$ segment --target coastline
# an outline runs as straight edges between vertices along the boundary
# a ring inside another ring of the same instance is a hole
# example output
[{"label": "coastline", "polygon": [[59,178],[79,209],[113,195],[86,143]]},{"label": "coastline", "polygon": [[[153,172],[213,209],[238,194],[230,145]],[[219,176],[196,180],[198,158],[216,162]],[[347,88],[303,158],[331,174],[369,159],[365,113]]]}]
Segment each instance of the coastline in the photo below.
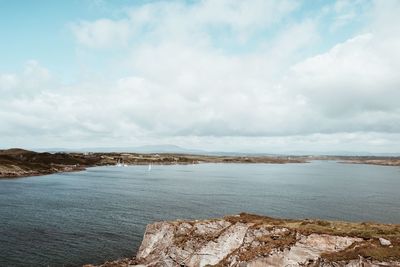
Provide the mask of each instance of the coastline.
[{"label": "coastline", "polygon": [[298,163],[304,163],[307,161],[302,157],[289,157],[253,156],[220,156],[198,155],[163,153],[144,154],[132,153],[40,153],[19,149],[11,149],[0,151],[0,179],[3,178],[9,179],[51,174],[65,172],[82,171],[89,167],[102,166],[109,166],[116,165],[120,163],[124,165],[162,165],[185,164],[216,163],[271,163],[275,164]]},{"label": "coastline", "polygon": [[[400,224],[381,224],[369,222],[355,222],[329,221],[310,219],[299,220],[270,218],[270,217],[241,213],[242,214],[215,219],[188,221],[181,220],[158,222],[148,225],[144,234],[143,241],[135,257],[106,262],[96,267],[161,266],[186,266],[190,267],[211,266],[235,266],[240,267],[277,266],[400,266]],[[95,265],[88,264],[83,267],[94,267]]]},{"label": "coastline", "polygon": [[0,179],[9,179],[53,174],[63,172],[69,172],[82,171],[89,167],[102,166],[111,166],[120,163],[124,165],[163,165],[186,164],[217,163],[272,164],[306,163],[315,160],[335,160],[340,163],[349,164],[365,164],[385,166],[400,166],[400,157],[374,157],[368,156],[364,157],[344,156],[254,156],[225,156],[205,155],[162,153],[153,153],[149,154],[135,153],[117,153],[113,152],[101,153],[66,153],[62,152],[56,153],[41,153],[20,149],[10,149],[8,150],[0,150]]},{"label": "coastline", "polygon": [[392,159],[365,159],[349,160],[340,162],[340,163],[349,164],[366,164],[370,165],[387,166],[400,166],[400,158],[394,158]]}]

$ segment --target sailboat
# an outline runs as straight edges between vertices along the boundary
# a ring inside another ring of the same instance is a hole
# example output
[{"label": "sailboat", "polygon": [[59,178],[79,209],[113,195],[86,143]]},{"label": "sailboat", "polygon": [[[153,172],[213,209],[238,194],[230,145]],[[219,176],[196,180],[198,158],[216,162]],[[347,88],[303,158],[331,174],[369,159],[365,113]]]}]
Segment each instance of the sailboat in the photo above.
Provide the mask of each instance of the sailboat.
[{"label": "sailboat", "polygon": [[119,160],[118,161],[116,164],[117,167],[123,167],[128,166]]},{"label": "sailboat", "polygon": [[148,171],[151,171],[152,167],[152,165],[150,163],[148,166]]}]

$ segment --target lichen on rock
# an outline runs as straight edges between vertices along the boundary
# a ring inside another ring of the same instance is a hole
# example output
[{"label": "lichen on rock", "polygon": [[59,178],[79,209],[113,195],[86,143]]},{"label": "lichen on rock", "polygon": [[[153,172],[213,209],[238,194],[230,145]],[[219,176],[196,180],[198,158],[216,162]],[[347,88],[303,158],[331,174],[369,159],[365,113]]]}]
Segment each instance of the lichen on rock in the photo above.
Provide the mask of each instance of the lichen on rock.
[{"label": "lichen on rock", "polygon": [[365,223],[329,222],[318,220],[285,220],[247,214],[241,214],[213,220],[158,222],[147,226],[142,243],[135,259],[105,263],[103,267],[141,266],[154,267],[179,267],[228,266],[232,267],[289,266],[346,266],[350,267],[363,266],[400,266],[400,229],[398,225],[389,225]]}]

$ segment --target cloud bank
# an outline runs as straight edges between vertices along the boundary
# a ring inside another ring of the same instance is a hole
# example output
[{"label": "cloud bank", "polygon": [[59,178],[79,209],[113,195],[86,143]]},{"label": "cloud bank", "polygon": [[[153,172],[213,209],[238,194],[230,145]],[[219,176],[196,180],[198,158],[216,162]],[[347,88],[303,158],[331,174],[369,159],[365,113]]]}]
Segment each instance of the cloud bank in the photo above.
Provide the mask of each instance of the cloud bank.
[{"label": "cloud bank", "polygon": [[[170,143],[196,148],[214,150],[272,152],[303,150],[317,151],[346,150],[381,152],[398,152],[400,148],[400,75],[400,31],[398,27],[400,8],[399,1],[338,1],[313,10],[298,1],[257,1],[200,1],[189,4],[182,2],[152,2],[122,9],[118,18],[105,17],[95,20],[79,20],[65,23],[75,41],[80,67],[84,66],[81,77],[68,84],[60,81],[58,75],[35,60],[29,60],[20,73],[0,73],[0,132],[5,146],[53,147],[124,146]],[[356,24],[360,25],[350,35],[347,30]]]}]

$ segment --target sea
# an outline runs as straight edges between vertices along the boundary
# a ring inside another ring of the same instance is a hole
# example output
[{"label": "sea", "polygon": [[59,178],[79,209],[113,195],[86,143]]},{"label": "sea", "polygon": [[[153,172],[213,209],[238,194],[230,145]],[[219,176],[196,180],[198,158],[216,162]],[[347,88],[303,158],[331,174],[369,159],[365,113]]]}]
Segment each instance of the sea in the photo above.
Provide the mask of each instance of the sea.
[{"label": "sea", "polygon": [[14,179],[0,179],[0,266],[81,266],[88,263],[97,264],[110,260],[134,256],[140,245],[147,224],[157,221],[183,219],[200,219],[215,218],[244,212],[282,218],[314,218],[331,220],[368,221],[400,224],[400,167],[395,167],[355,164],[345,164],[333,161],[312,161],[308,163],[290,164],[228,164],[155,165],[149,170],[148,166],[131,166],[123,167],[109,166],[88,168],[84,171]]}]

